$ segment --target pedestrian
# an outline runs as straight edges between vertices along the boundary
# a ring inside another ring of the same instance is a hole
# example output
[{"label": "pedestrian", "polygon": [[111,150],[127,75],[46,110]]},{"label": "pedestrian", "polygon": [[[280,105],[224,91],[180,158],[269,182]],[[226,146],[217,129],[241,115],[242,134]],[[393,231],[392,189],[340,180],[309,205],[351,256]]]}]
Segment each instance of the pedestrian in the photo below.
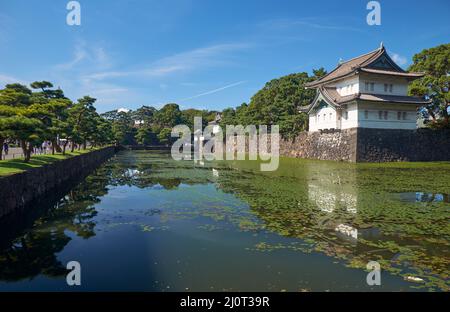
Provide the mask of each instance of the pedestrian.
[{"label": "pedestrian", "polygon": [[41,153],[46,154],[47,150],[47,143],[48,142],[44,141],[41,146]]},{"label": "pedestrian", "polygon": [[8,143],[6,141],[3,145],[3,148],[5,155],[8,155],[9,147]]}]

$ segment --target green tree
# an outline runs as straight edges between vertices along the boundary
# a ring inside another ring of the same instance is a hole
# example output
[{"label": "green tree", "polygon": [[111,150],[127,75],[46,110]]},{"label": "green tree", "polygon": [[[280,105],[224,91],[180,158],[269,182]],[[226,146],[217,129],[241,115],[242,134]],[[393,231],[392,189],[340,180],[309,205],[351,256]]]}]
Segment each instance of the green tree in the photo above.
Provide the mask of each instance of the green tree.
[{"label": "green tree", "polygon": [[33,92],[31,96],[31,100],[36,107],[41,111],[42,115],[40,118],[44,125],[46,130],[42,139],[50,141],[52,144],[52,154],[62,151],[58,143],[58,140],[61,130],[60,128],[67,126],[63,123],[68,119],[68,113],[67,109],[72,106],[72,102],[67,98],[64,95],[63,91],[59,89],[55,90],[47,89],[53,87],[52,83],[45,81],[31,83],[30,87],[41,90],[40,92]]},{"label": "green tree", "polygon": [[157,137],[160,143],[165,145],[170,143],[172,139],[171,136],[171,128],[164,128],[158,133]]},{"label": "green tree", "polygon": [[92,135],[91,137],[92,141],[92,147],[105,145],[110,143],[114,141],[114,138],[111,123],[107,120],[99,115],[98,114],[95,118],[96,130]]},{"label": "green tree", "polygon": [[6,134],[11,138],[19,140],[25,157],[24,161],[29,162],[33,147],[41,142],[45,130],[45,126],[44,122],[49,118],[50,113],[46,107],[44,108],[38,104],[34,104],[31,99],[32,91],[23,85],[17,84],[8,84],[4,89],[0,91],[0,114],[2,115],[0,119],[0,130],[4,136]]},{"label": "green tree", "polygon": [[131,116],[131,112],[125,112],[121,111],[116,113],[112,122],[112,131],[114,139],[117,144],[126,144],[124,145],[134,144],[134,131],[133,124],[134,122]]},{"label": "green tree", "polygon": [[181,111],[181,120],[180,122],[186,125],[193,131],[194,125],[194,118],[197,117],[201,117],[202,119],[202,128],[206,127],[208,123],[211,119],[210,113],[206,110],[191,109],[188,109]]},{"label": "green tree", "polygon": [[409,67],[408,71],[417,72],[423,72],[427,74],[422,78],[413,82],[409,88],[409,94],[417,96],[423,96],[432,100],[432,103],[425,107],[426,116],[430,116],[432,121],[431,127],[446,128],[450,128],[449,113],[450,115],[450,95],[449,91],[450,83],[450,44],[443,44],[423,51],[413,56],[413,64]]},{"label": "green tree", "polygon": [[182,123],[182,115],[178,104],[172,103],[164,105],[160,110],[156,111],[155,118],[155,123],[162,127],[163,128],[168,127],[166,128],[171,128],[177,125]]},{"label": "green tree", "polygon": [[144,125],[137,130],[136,136],[136,140],[139,144],[146,145],[151,145],[157,143],[157,139],[155,134],[152,130],[152,128],[147,125]]},{"label": "green tree", "polygon": [[[96,99],[88,96],[84,96],[84,97],[78,100],[77,103],[72,106],[69,111],[69,122],[73,125],[71,141],[74,143],[78,144],[80,149],[82,143],[84,150],[87,143],[93,136],[96,131],[97,121],[97,117],[98,115],[94,106]],[[74,150],[74,144],[72,144],[72,153]]]},{"label": "green tree", "polygon": [[239,124],[236,117],[236,112],[234,108],[227,108],[222,111],[220,125],[224,130],[226,126],[227,125],[235,125]]},{"label": "green tree", "polygon": [[134,121],[138,121],[140,123],[142,122],[146,124],[150,124],[153,122],[154,116],[157,110],[153,107],[147,106],[143,106],[136,110],[131,112],[131,117]]},{"label": "green tree", "polygon": [[[316,91],[304,88],[305,83],[313,80],[317,77],[310,77],[306,72],[288,75],[277,79],[274,79],[269,82],[251,98],[251,102],[245,109],[245,111],[239,114],[245,123],[258,125],[259,124],[272,125],[277,123],[280,127],[280,132],[283,137],[292,137],[296,135],[301,131],[307,129],[307,119],[304,113],[299,113],[299,107],[309,104],[313,99]],[[317,70],[316,74],[323,74],[322,70]]]}]

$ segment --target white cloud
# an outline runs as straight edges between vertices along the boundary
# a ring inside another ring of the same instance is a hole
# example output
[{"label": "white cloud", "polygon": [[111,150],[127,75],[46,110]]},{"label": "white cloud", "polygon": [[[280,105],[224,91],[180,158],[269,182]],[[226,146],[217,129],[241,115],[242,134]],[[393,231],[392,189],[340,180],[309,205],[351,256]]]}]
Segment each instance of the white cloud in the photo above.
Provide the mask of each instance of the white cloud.
[{"label": "white cloud", "polygon": [[406,65],[408,61],[407,58],[396,53],[392,53],[391,56],[394,62],[400,66]]},{"label": "white cloud", "polygon": [[165,57],[155,61],[149,66],[143,69],[123,71],[107,71],[94,73],[86,76],[86,78],[91,79],[100,80],[112,78],[132,76],[138,76],[157,77],[166,76],[170,74],[221,65],[227,63],[227,53],[243,49],[249,46],[248,44],[242,44],[236,43],[234,44],[220,44],[192,50]]},{"label": "white cloud", "polygon": [[123,108],[124,107],[120,108],[116,111],[119,112],[123,112],[128,113],[130,110],[131,109]]},{"label": "white cloud", "polygon": [[85,48],[85,42],[83,41],[78,41],[75,45],[75,49],[74,54],[72,60],[68,61],[68,62],[56,65],[55,68],[59,70],[70,70],[72,69],[78,64],[87,58],[88,54]]},{"label": "white cloud", "polygon": [[1,74],[0,72],[0,86],[2,86],[2,87],[7,84],[18,83],[27,85],[26,84],[28,83],[18,78],[9,75]]},{"label": "white cloud", "polygon": [[89,45],[83,40],[76,40],[74,47],[74,52],[71,60],[65,63],[59,64],[55,66],[55,69],[63,71],[76,70],[88,68],[89,70],[103,69],[107,68],[111,66],[111,62],[109,57],[107,53],[103,47],[96,45]]},{"label": "white cloud", "polygon": [[73,52],[70,60],[65,63],[55,65],[49,73],[48,80],[57,82],[60,87],[65,91],[66,95],[74,100],[83,96],[88,95],[98,99],[97,108],[106,105],[113,106],[118,105],[122,105],[130,99],[130,89],[119,84],[97,81],[87,77],[89,73],[104,70],[112,67],[114,63],[107,50],[101,43],[90,44],[84,40],[78,40],[74,42]]}]

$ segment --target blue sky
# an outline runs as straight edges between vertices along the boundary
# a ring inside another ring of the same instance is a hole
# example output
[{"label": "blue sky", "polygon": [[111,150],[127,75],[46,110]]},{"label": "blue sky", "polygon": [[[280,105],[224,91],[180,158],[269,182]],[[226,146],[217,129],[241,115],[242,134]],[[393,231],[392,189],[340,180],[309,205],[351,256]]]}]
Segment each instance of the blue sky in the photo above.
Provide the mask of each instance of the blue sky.
[{"label": "blue sky", "polygon": [[450,42],[450,0],[411,1],[395,0],[381,0],[381,26],[368,26],[366,20],[368,1],[354,0],[331,1],[317,0],[312,1],[194,0],[158,1],[140,0],[81,0],[81,26],[67,26],[66,21],[68,0],[0,0],[0,84],[15,82],[29,83],[36,80],[48,80],[61,87],[71,99],[75,100],[85,94],[98,98],[97,109],[102,112],[121,107],[135,109],[143,105],[159,107],[168,102],[176,102],[183,108],[215,109],[236,106],[249,101],[252,95],[271,79],[292,73],[311,70],[322,66],[331,71],[340,58],[347,59],[376,49],[382,40],[390,53],[402,67],[407,67],[413,55],[423,49]]}]

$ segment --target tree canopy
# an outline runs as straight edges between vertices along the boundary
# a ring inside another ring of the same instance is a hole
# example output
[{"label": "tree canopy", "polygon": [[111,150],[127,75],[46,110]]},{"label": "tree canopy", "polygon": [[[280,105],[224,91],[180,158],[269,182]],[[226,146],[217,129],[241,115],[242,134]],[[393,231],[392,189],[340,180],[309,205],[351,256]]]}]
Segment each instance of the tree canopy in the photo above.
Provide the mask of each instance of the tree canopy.
[{"label": "tree canopy", "polygon": [[251,124],[258,125],[269,125],[278,124],[280,127],[280,132],[283,137],[294,137],[300,132],[307,129],[308,125],[308,119],[306,113],[299,113],[299,107],[309,104],[313,99],[315,95],[315,91],[304,87],[306,83],[316,79],[326,73],[323,68],[314,71],[314,75],[310,76],[305,72],[287,75],[270,81],[252,97],[249,104],[243,103],[235,109],[229,107],[223,111],[221,125],[232,124],[238,124],[247,125]]},{"label": "tree canopy", "polygon": [[450,128],[449,116],[450,114],[450,95],[449,91],[450,83],[450,44],[443,44],[423,51],[413,56],[413,64],[409,67],[408,71],[427,73],[424,77],[413,82],[410,86],[409,93],[416,96],[424,96],[431,99],[432,103],[423,110],[425,117],[430,117],[432,122],[430,126],[441,128]]},{"label": "tree canopy", "polygon": [[[103,145],[111,142],[109,131],[110,127],[106,125],[107,121],[100,117],[93,106],[95,99],[85,96],[76,103],[65,97],[62,89],[53,89],[53,84],[46,81],[37,81],[30,84],[31,89],[38,90],[34,92],[26,86],[17,83],[13,84],[7,84],[4,89],[0,90],[0,142],[1,146],[7,140],[19,142],[24,154],[25,162],[29,161],[34,148],[40,146],[45,141],[51,142],[53,152],[64,152],[68,142],[72,141],[72,150],[76,144],[83,144],[85,148],[88,141],[93,145]],[[63,140],[64,151],[57,142]]]}]

